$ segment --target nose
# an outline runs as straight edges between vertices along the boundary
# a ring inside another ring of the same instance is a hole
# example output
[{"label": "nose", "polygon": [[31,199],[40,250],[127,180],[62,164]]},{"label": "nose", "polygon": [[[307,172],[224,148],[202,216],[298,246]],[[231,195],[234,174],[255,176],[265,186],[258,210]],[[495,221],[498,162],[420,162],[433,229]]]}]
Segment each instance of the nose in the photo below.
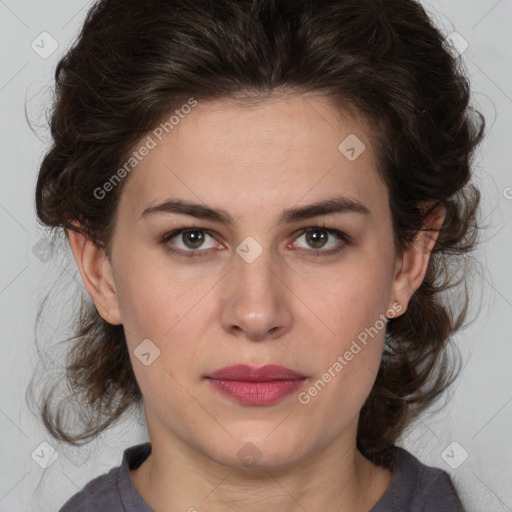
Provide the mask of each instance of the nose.
[{"label": "nose", "polygon": [[291,308],[292,292],[285,282],[283,269],[269,251],[264,251],[253,263],[248,263],[237,255],[234,259],[234,267],[226,277],[222,292],[223,301],[220,317],[223,329],[230,334],[252,340],[262,340],[278,338],[290,330],[292,323],[292,313]]}]

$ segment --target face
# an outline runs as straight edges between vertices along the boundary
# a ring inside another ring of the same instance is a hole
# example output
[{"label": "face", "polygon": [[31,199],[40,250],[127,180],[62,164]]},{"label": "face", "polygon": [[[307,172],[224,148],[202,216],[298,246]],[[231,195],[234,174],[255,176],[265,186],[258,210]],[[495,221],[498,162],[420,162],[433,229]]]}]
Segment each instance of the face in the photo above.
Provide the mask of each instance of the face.
[{"label": "face", "polygon": [[[386,186],[378,176],[368,128],[362,120],[341,115],[325,97],[293,95],[249,105],[228,100],[199,104],[171,131],[158,143],[132,172],[121,194],[106,278],[112,291],[99,310],[111,322],[124,324],[132,364],[144,398],[152,442],[167,439],[220,463],[241,467],[245,455],[253,455],[252,463],[265,468],[296,464],[336,444],[354,446],[359,412],[372,387],[382,355],[386,316],[400,316],[395,301],[406,279],[400,273],[401,261],[395,253]],[[239,364],[259,368],[265,365],[281,365],[299,375],[265,372],[258,384],[243,376],[212,378],[217,370]]]}]

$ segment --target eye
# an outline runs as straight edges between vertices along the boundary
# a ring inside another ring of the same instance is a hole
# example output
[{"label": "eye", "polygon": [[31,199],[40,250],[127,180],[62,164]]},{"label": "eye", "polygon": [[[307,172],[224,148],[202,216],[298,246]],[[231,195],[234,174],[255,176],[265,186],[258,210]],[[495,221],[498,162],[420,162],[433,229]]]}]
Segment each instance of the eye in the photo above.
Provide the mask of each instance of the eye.
[{"label": "eye", "polygon": [[204,251],[214,248],[222,248],[223,246],[216,241],[216,240],[207,230],[199,228],[192,227],[172,231],[163,237],[162,242],[163,243],[168,246],[170,252],[187,253],[185,256],[199,256],[204,255]]},{"label": "eye", "polygon": [[[348,235],[337,230],[314,226],[316,227],[305,228],[297,238],[293,242],[293,247],[307,250],[312,253],[321,253],[314,255],[327,254],[334,254],[342,250],[344,246],[348,241]],[[307,246],[301,245],[297,242],[302,238]]]},{"label": "eye", "polygon": [[[163,236],[161,243],[165,245],[168,253],[176,253],[177,256],[190,257],[207,257],[210,249],[222,249],[224,248],[207,229],[194,227],[188,227],[175,230]],[[314,256],[327,256],[340,252],[349,241],[349,236],[340,231],[318,226],[314,226],[302,230],[297,238],[294,239],[289,246],[294,249],[298,249],[303,250]],[[302,238],[305,242],[299,242]]]}]

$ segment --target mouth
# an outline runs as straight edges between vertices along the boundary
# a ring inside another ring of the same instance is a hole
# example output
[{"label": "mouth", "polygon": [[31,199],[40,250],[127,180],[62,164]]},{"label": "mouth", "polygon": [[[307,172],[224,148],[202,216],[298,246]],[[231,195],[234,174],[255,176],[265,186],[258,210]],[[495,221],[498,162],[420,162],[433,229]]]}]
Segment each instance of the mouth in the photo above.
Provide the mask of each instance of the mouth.
[{"label": "mouth", "polygon": [[277,402],[286,396],[298,390],[303,384],[307,377],[286,367],[275,365],[266,365],[258,368],[245,365],[235,365],[220,369],[204,377],[215,390],[239,403],[256,406],[269,405]]}]

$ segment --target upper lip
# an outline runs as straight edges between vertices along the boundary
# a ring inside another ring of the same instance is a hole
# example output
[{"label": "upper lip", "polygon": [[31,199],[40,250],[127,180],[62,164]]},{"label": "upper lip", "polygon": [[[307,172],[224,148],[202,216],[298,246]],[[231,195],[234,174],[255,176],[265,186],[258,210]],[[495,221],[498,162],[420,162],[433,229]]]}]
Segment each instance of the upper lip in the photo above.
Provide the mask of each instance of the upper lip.
[{"label": "upper lip", "polygon": [[260,382],[280,380],[293,380],[306,378],[305,376],[286,367],[278,365],[266,365],[259,367],[254,367],[243,364],[236,364],[238,365],[229,366],[222,368],[208,375],[206,378],[221,380],[230,380],[247,381]]}]

